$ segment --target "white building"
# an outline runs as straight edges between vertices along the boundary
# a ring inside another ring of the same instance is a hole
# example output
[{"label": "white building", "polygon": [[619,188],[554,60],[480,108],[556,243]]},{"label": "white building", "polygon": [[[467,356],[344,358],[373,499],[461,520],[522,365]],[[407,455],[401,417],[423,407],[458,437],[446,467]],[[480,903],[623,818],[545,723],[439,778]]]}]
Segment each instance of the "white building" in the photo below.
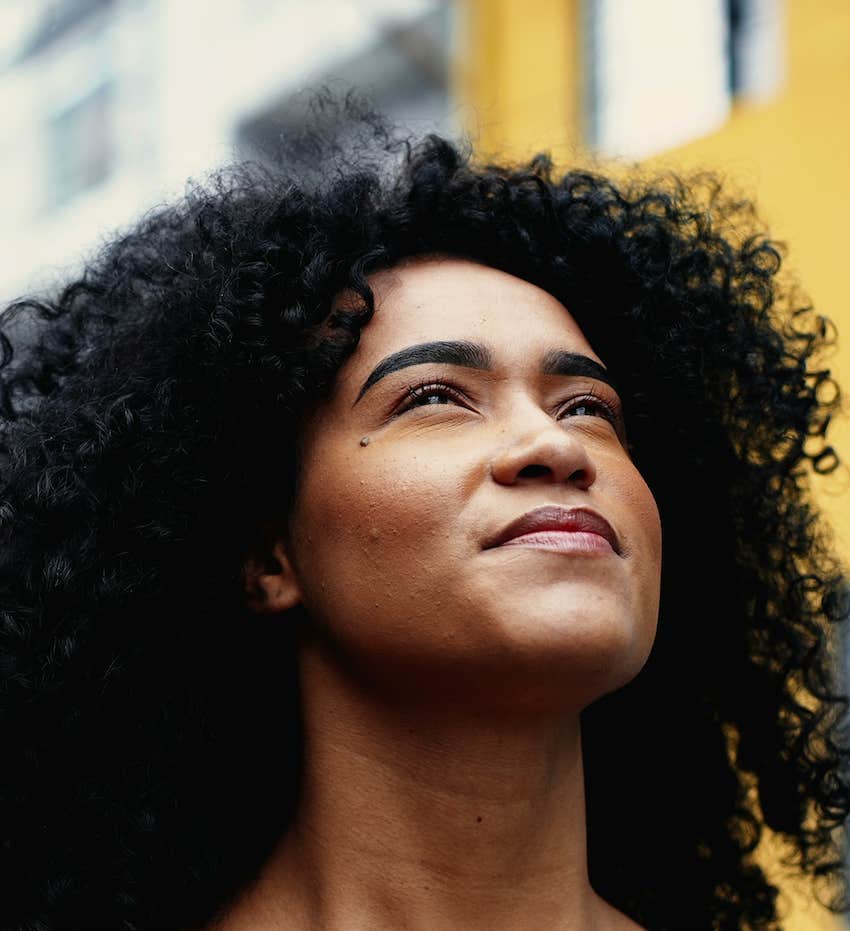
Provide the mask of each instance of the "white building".
[{"label": "white building", "polygon": [[0,216],[0,303],[62,279],[111,231],[126,225],[147,208],[180,194],[188,177],[198,177],[235,156],[254,156],[297,119],[305,89],[323,82],[364,89],[385,113],[414,129],[454,130],[448,95],[450,4],[443,0],[215,0],[202,4],[188,0],[0,0],[0,175],[3,195]]}]

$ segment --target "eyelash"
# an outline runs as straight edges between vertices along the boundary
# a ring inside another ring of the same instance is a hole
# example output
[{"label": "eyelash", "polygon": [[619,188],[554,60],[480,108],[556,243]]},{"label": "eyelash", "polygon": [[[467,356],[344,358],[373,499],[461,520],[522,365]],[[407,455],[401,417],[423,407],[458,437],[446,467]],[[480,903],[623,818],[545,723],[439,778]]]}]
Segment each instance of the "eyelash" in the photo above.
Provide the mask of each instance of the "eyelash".
[{"label": "eyelash", "polygon": [[[428,403],[417,403],[428,397],[437,396],[448,399],[464,405],[467,401],[464,393],[454,386],[445,382],[430,382],[408,387],[407,394],[408,401],[397,411],[399,415],[418,407],[428,406]],[[622,417],[619,411],[610,403],[591,390],[580,396],[569,400],[561,410],[561,413],[578,408],[586,406],[595,408],[596,414],[607,420],[616,427],[622,426]]]},{"label": "eyelash", "polygon": [[430,382],[408,387],[407,394],[408,401],[397,413],[403,413],[416,407],[428,406],[417,402],[428,396],[438,396],[456,401],[460,403],[465,403],[465,396],[460,390],[449,384],[442,382]]}]

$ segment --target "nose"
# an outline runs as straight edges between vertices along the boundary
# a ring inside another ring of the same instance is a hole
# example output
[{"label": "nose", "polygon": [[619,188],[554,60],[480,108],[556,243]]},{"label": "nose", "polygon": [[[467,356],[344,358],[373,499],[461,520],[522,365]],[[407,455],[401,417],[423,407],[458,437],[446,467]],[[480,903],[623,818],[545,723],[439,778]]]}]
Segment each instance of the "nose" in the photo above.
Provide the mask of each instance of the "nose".
[{"label": "nose", "polygon": [[583,441],[576,431],[563,428],[546,417],[546,421],[533,429],[526,429],[514,443],[500,449],[493,458],[491,465],[492,478],[499,484],[508,485],[543,483],[559,484],[566,483],[583,490],[588,489],[596,479],[596,467]]}]

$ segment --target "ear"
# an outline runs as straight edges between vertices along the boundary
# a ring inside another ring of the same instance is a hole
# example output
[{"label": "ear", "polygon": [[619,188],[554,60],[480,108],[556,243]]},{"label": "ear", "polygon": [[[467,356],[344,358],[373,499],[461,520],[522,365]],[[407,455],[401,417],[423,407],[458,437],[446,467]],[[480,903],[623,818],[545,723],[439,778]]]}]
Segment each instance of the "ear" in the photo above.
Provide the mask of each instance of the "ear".
[{"label": "ear", "polygon": [[285,612],[302,601],[302,593],[293,566],[282,541],[276,541],[270,551],[253,550],[247,557],[243,567],[244,588],[246,593],[246,603],[251,610],[260,614],[276,614]]}]

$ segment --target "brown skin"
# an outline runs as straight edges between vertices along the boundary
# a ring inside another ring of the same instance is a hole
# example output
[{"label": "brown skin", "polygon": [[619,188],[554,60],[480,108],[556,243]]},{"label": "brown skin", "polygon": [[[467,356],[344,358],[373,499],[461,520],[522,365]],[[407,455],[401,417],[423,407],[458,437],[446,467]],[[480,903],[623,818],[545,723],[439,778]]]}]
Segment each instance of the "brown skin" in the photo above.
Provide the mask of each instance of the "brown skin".
[{"label": "brown skin", "polygon": [[[305,429],[302,480],[288,535],[274,549],[278,572],[261,559],[247,565],[248,591],[256,609],[281,614],[301,602],[312,620],[300,634],[299,656],[305,730],[305,790],[296,820],[259,879],[217,927],[231,931],[281,928],[316,931],[484,929],[491,931],[637,928],[635,924],[599,898],[588,883],[579,713],[588,703],[633,679],[649,655],[657,621],[661,554],[660,522],[653,497],[628,456],[621,429],[588,393],[616,411],[620,402],[612,388],[589,376],[541,375],[541,361],[547,350],[568,350],[601,362],[566,309],[548,293],[511,275],[466,261],[429,257],[373,276],[377,310],[356,351],[340,372],[333,396],[312,415]],[[593,508],[614,527],[621,552],[592,556],[519,547],[484,549],[485,543],[515,518],[543,504]],[[355,401],[368,374],[386,355],[430,340],[464,340],[486,344],[495,359],[491,372],[429,362],[390,373]],[[429,388],[413,399],[409,388],[436,382],[452,384],[458,393]]]}]

